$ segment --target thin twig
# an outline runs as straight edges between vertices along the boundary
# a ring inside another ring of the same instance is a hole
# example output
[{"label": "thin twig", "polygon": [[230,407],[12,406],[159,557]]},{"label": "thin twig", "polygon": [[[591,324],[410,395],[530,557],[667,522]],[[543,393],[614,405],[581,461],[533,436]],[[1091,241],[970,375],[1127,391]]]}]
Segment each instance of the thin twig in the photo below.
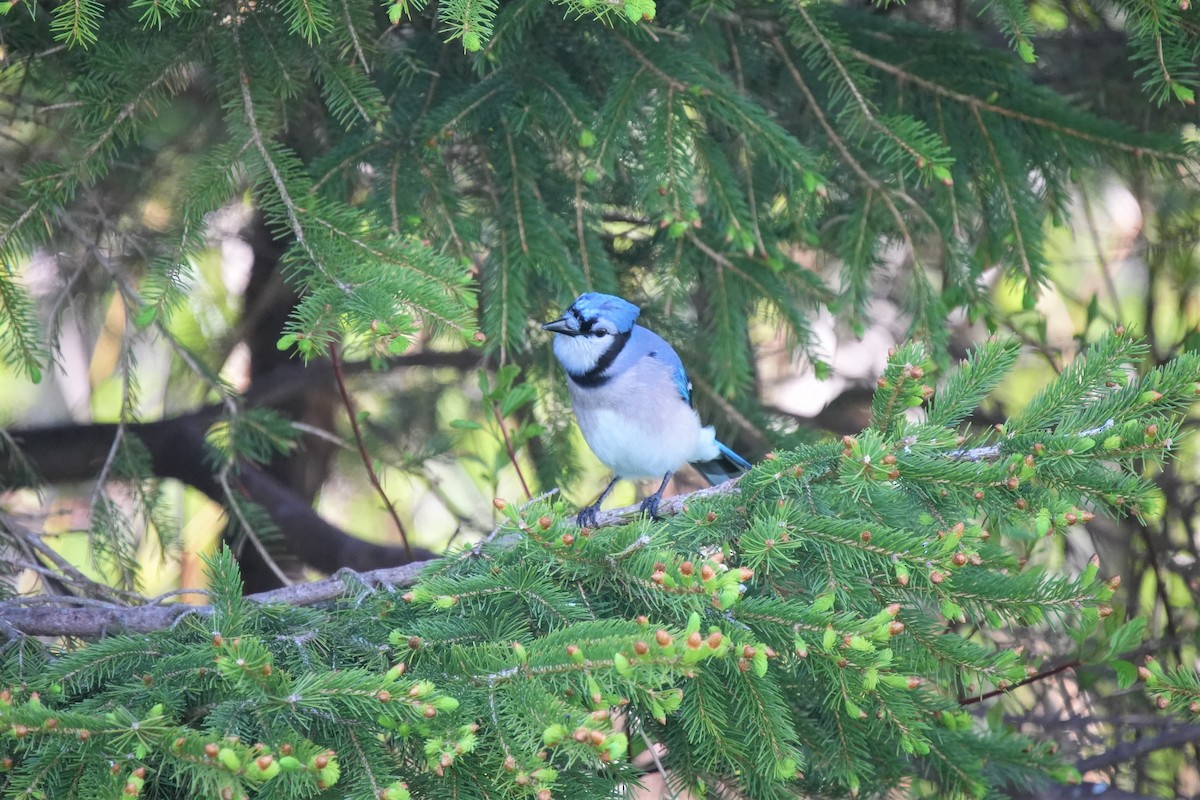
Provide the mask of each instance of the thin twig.
[{"label": "thin twig", "polygon": [[498,404],[493,401],[492,406],[501,433],[508,457],[516,472],[527,500],[532,499],[532,495],[522,471],[513,446],[508,433]]},{"label": "thin twig", "polygon": [[965,706],[982,702],[995,697],[1010,693],[1018,688],[1047,678],[1073,668],[1080,666],[1082,662],[1076,659],[1047,670],[1043,671],[1019,681],[1003,689],[996,689],[986,693],[972,697],[960,699],[958,704]]},{"label": "thin twig", "polygon": [[223,491],[228,507],[241,526],[247,538],[272,572],[285,587],[294,583],[280,567],[267,549],[243,512],[238,500],[234,495],[228,476],[232,466],[232,462],[221,469],[217,476],[217,480]]},{"label": "thin twig", "polygon": [[394,521],[403,543],[407,557],[413,560],[413,554],[406,529],[399,517],[392,502],[380,482],[363,439],[352,399],[347,390],[342,369],[342,365],[337,343],[331,343],[328,348],[335,380],[349,419],[356,444],[370,482]]}]

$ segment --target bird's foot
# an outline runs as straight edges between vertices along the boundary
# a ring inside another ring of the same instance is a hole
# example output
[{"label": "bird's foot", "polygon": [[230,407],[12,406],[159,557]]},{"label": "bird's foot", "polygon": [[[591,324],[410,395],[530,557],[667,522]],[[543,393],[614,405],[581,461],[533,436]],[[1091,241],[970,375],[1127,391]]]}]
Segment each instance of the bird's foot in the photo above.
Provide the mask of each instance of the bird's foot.
[{"label": "bird's foot", "polygon": [[595,503],[580,510],[576,518],[576,521],[580,528],[588,528],[597,526],[600,507],[599,503]]},{"label": "bird's foot", "polygon": [[639,512],[647,515],[653,520],[657,520],[661,519],[658,514],[658,509],[661,502],[661,495],[656,494],[646,497],[639,506]]}]

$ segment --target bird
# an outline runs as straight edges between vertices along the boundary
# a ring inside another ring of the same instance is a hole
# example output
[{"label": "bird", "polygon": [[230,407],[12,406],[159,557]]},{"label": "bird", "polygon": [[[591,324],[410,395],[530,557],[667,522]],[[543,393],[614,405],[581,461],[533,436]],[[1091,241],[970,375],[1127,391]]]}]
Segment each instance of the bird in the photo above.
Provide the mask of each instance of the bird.
[{"label": "bird", "polygon": [[541,328],[554,334],[553,353],[565,371],[576,419],[587,444],[598,459],[613,471],[614,477],[595,502],[579,511],[576,522],[582,527],[595,526],[601,505],[619,479],[662,478],[657,491],[642,502],[639,511],[655,517],[670,476],[690,461],[713,486],[751,468],[749,462],[716,439],[713,427],[703,426],[692,404],[692,387],[681,360],[669,343],[652,331],[635,323],[641,308],[619,297],[588,291],[577,298],[558,319],[543,324]]}]

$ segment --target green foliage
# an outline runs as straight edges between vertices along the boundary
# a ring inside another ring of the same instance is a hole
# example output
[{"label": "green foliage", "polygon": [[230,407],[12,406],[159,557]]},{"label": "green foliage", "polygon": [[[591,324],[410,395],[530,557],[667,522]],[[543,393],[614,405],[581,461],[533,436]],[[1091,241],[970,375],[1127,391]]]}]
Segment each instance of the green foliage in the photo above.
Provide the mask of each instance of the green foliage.
[{"label": "green foliage", "polygon": [[[262,606],[244,599],[231,556],[214,559],[211,609],[183,616],[170,631],[108,638],[76,650],[40,649],[18,638],[0,656],[1,791],[4,797],[81,785],[132,796],[391,797],[423,796],[592,798],[611,795],[638,777],[630,759],[645,746],[663,745],[657,758],[676,784],[698,791],[721,785],[751,797],[880,792],[905,784],[926,797],[988,797],[1078,775],[1055,761],[1048,743],[1032,743],[1003,724],[985,725],[962,708],[967,691],[1007,689],[1025,680],[1032,665],[1013,648],[998,649],[970,633],[976,627],[1071,629],[1081,651],[1102,634],[1101,661],[1137,645],[1143,626],[1104,624],[1114,586],[1093,563],[1077,577],[1057,576],[1019,562],[997,533],[1051,535],[1128,495],[1124,510],[1143,511],[1154,491],[1119,458],[1097,457],[1078,428],[1102,409],[1125,408],[1123,421],[1144,422],[1161,402],[1170,425],[1193,396],[1200,358],[1187,355],[1141,379],[1162,395],[1130,406],[1123,398],[1133,384],[1102,380],[1124,372],[1140,345],[1120,331],[1103,339],[1040,396],[1071,400],[1073,415],[1029,412],[1006,433],[959,438],[958,414],[1013,366],[1011,344],[989,341],[947,377],[923,420],[904,410],[926,405],[932,361],[919,344],[895,352],[877,392],[872,426],[857,436],[780,453],[743,477],[737,494],[697,499],[671,520],[580,531],[562,506],[501,504],[502,526],[487,542],[430,564],[413,589],[402,594],[347,583],[347,598],[325,608]],[[1150,662],[1147,685],[1173,704],[1194,700],[1193,678],[1165,673]],[[1143,458],[1169,455],[1175,442],[1159,435],[1139,441]],[[512,385],[487,389],[512,397]]]},{"label": "green foliage", "polygon": [[[300,299],[277,344],[307,360],[346,340],[381,362],[420,341],[483,347],[496,370],[481,381],[487,431],[503,443],[485,478],[534,451],[539,485],[561,483],[574,467],[561,381],[532,326],[588,288],[628,295],[682,351],[703,402],[729,400],[749,417],[756,374],[750,326],[767,315],[817,364],[808,320],[824,309],[862,330],[877,283],[889,280],[919,339],[891,358],[862,435],[784,452],[743,479],[740,496],[697,501],[670,523],[575,532],[563,507],[509,508],[504,536],[431,568],[408,599],[372,591],[325,609],[262,608],[242,601],[228,560],[215,565],[215,611],[146,637],[113,637],[75,652],[16,638],[0,655],[5,695],[0,713],[5,793],[52,796],[406,796],[405,780],[422,796],[600,796],[636,779],[629,755],[655,741],[675,782],[708,792],[733,784],[752,797],[882,791],[905,784],[934,797],[996,794],[1060,772],[1045,748],[960,713],[965,694],[1015,685],[1031,665],[971,634],[972,625],[1074,629],[1083,649],[1112,592],[1094,568],[1071,578],[1027,568],[1016,554],[1098,512],[1156,515],[1161,495],[1139,470],[1174,450],[1199,367],[1192,355],[1140,375],[1128,369],[1145,351],[1127,334],[1109,335],[1005,425],[981,435],[962,426],[1017,360],[1015,343],[987,342],[930,395],[930,376],[948,365],[947,314],[961,309],[995,328],[991,271],[1020,288],[1031,311],[1046,281],[1046,222],[1067,216],[1075,182],[1107,168],[1164,171],[1189,165],[1178,132],[1142,133],[1073,106],[1030,74],[1038,18],[1022,0],[980,3],[1017,53],[998,52],[974,36],[832,3],[485,0],[283,0],[230,7],[201,0],[137,0],[126,7],[85,1],[4,4],[2,100],[27,148],[0,202],[0,359],[37,382],[54,354],[59,318],[40,325],[23,267],[36,251],[78,253],[125,306],[121,424],[136,418],[135,337],[165,332],[187,296],[212,212],[249,200],[284,245],[285,276]],[[296,433],[284,418],[239,404],[209,366],[181,347],[176,351],[226,406],[208,439],[232,519],[251,538],[270,532],[263,510],[233,491],[237,470],[292,448]],[[1152,102],[1195,102],[1198,10],[1170,0],[1096,6],[1123,14],[1139,76]],[[130,484],[153,527],[167,529],[144,451],[120,433],[91,504],[96,563],[131,586],[137,530],[105,483]],[[163,187],[172,183],[166,223],[150,231],[128,211]],[[1087,657],[1112,658],[1141,632],[1115,626]],[[158,157],[165,150],[184,151],[166,181]],[[1166,702],[1186,705],[1185,675]],[[909,262],[892,277],[897,247]]]}]

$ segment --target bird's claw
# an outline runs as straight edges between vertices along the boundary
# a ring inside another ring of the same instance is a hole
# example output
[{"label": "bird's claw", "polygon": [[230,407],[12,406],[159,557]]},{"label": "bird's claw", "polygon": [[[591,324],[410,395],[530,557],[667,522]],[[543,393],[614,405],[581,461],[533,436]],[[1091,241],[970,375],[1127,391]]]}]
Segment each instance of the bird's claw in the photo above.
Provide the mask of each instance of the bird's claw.
[{"label": "bird's claw", "polygon": [[658,509],[662,499],[657,495],[652,495],[645,498],[639,506],[639,512],[647,515],[653,520],[659,520]]},{"label": "bird's claw", "polygon": [[582,508],[578,513],[576,520],[578,525],[582,528],[594,527],[598,524],[599,504],[595,504]]}]

